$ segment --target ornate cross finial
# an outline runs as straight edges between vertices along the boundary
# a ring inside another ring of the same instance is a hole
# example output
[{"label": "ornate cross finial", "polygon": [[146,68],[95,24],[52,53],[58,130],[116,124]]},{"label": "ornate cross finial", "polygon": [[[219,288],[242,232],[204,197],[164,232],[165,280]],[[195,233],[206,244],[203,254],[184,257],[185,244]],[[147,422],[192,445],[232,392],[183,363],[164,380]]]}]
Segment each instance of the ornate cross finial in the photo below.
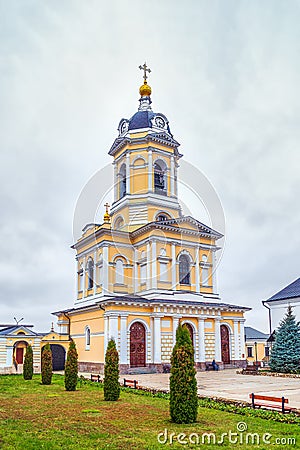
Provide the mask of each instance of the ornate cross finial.
[{"label": "ornate cross finial", "polygon": [[107,201],[105,205],[104,203],[104,205],[106,209],[106,211],[104,215],[104,223],[108,224],[109,222],[110,224],[110,215],[108,209],[110,206]]},{"label": "ornate cross finial", "polygon": [[147,72],[150,73],[151,71],[151,69],[149,68],[147,68],[146,61],[143,66],[141,65],[140,64],[139,69],[144,71],[144,82],[145,84],[148,77],[147,76]]}]

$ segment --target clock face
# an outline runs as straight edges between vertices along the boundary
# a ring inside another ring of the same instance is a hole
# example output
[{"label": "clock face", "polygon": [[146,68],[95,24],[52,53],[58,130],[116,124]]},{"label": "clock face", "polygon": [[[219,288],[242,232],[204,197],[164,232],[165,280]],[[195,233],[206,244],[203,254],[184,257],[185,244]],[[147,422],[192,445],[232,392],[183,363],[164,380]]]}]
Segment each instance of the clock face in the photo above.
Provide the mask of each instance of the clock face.
[{"label": "clock face", "polygon": [[126,130],[127,132],[128,125],[126,121],[123,121],[121,125],[121,133],[125,132]]},{"label": "clock face", "polygon": [[164,128],[165,126],[165,121],[162,117],[158,116],[155,118],[155,122],[156,126],[158,126],[160,128]]}]

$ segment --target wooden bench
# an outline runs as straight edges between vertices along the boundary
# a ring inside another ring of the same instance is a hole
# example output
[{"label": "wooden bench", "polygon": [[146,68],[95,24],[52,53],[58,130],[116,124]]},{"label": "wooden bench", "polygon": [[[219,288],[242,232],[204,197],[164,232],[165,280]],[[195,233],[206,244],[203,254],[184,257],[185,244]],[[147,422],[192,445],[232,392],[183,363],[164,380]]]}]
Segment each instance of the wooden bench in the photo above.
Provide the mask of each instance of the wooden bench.
[{"label": "wooden bench", "polygon": [[249,394],[250,399],[251,398],[253,410],[256,407],[269,409],[280,410],[283,414],[286,412],[291,412],[292,408],[288,406],[287,407],[288,401],[289,400],[283,397],[277,397],[260,395],[256,395],[253,393]]},{"label": "wooden bench", "polygon": [[95,382],[101,382],[101,378],[100,375],[92,374],[91,373],[90,381]]},{"label": "wooden bench", "polygon": [[133,380],[125,379],[124,377],[124,387],[130,387],[136,389],[138,389],[137,384],[138,386],[138,382],[137,380]]},{"label": "wooden bench", "polygon": [[258,372],[258,370],[259,366],[255,365],[247,365],[246,368],[243,369],[242,373],[245,374],[257,374]]}]

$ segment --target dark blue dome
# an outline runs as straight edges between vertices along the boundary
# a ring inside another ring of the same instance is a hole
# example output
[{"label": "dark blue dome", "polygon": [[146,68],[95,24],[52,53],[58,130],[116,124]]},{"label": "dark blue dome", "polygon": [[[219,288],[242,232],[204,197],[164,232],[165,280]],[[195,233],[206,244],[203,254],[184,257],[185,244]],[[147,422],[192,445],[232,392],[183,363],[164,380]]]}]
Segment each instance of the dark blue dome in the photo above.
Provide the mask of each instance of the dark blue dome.
[{"label": "dark blue dome", "polygon": [[129,121],[128,131],[129,130],[131,130],[143,128],[151,128],[152,124],[151,120],[154,116],[155,114],[151,111],[148,110],[144,111],[139,111],[133,115]]}]

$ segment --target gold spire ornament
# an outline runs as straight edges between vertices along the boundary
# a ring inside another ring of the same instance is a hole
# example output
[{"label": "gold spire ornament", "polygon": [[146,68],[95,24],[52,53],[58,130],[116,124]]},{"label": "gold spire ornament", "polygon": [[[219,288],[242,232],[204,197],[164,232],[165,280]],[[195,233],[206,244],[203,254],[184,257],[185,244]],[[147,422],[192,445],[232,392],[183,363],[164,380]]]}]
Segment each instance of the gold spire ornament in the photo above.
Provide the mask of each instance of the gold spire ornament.
[{"label": "gold spire ornament", "polygon": [[147,72],[150,73],[151,71],[151,69],[147,67],[146,62],[145,62],[143,66],[141,65],[140,64],[139,69],[144,71],[144,75],[143,76],[144,80],[144,84],[140,87],[139,91],[141,96],[150,96],[152,91],[151,92],[151,88],[147,83]]},{"label": "gold spire ornament", "polygon": [[104,215],[104,223],[110,223],[110,215],[108,209],[110,206],[107,201],[105,205],[104,205],[106,209],[106,211]]}]

